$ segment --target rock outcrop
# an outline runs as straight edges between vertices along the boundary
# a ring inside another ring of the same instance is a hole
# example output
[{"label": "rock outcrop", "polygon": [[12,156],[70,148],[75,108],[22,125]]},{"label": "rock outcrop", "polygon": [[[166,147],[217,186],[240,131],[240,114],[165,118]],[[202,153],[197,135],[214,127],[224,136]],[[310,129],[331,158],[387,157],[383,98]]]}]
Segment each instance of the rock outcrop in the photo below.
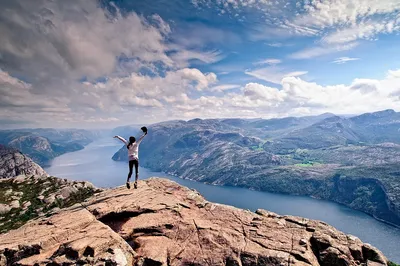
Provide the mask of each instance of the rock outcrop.
[{"label": "rock outcrop", "polygon": [[153,178],[145,181],[140,181],[138,190],[129,190],[123,187],[104,191],[79,204],[66,209],[61,210],[49,217],[41,217],[16,230],[0,235],[0,265],[232,265],[387,265],[387,260],[376,248],[361,242],[358,238],[345,234],[322,222],[291,216],[281,216],[261,209],[255,213],[224,205],[208,202],[197,192],[181,186],[174,182],[164,179]]},{"label": "rock outcrop", "polygon": [[0,178],[8,178],[17,176],[22,174],[30,176],[32,175],[45,176],[49,176],[39,165],[34,162],[28,157],[24,155],[16,149],[10,148],[0,145]]},{"label": "rock outcrop", "polygon": [[30,176],[20,175],[13,178],[0,179],[0,233],[4,233],[11,229],[15,229],[23,225],[29,220],[39,216],[50,215],[61,208],[69,207],[88,198],[97,192],[101,191],[88,182],[82,182],[45,176]]}]

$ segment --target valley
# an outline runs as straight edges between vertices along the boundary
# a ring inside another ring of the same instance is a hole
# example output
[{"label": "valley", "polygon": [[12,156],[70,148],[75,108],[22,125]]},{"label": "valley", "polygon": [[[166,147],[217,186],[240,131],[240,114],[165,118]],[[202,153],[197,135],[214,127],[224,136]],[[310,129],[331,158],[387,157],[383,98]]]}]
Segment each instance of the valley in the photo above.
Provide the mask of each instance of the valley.
[{"label": "valley", "polygon": [[[155,171],[162,171],[183,178],[211,184],[243,187],[255,190],[308,196],[331,200],[365,212],[377,218],[396,225],[400,225],[400,174],[399,170],[400,156],[400,137],[398,133],[400,126],[400,113],[388,110],[347,118],[327,114],[311,117],[289,118],[265,120],[227,119],[195,119],[187,121],[172,121],[149,125],[149,134],[141,145],[141,165]],[[121,148],[112,158],[116,160],[127,160],[125,148]],[[130,132],[126,130],[124,135],[129,136]]]},{"label": "valley", "polygon": [[0,144],[9,147],[17,149],[31,158],[35,162],[42,166],[47,166],[53,158],[65,153],[80,150],[90,143],[98,137],[98,133],[94,131],[83,130],[79,129],[62,129],[40,128],[38,129],[27,129],[5,130],[0,130]]}]

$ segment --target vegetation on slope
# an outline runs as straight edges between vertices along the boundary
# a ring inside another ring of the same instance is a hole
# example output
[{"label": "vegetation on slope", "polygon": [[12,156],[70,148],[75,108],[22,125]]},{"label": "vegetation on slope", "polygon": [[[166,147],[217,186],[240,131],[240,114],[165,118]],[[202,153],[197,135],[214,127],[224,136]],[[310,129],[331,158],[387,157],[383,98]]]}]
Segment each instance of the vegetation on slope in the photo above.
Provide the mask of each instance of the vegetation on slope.
[{"label": "vegetation on slope", "polygon": [[68,207],[81,202],[98,191],[100,191],[87,182],[69,181],[65,179],[61,179],[54,177],[45,177],[33,176],[31,177],[19,176],[16,178],[5,179],[0,181],[0,234],[9,231],[7,230],[15,229],[21,226],[31,219],[44,215],[47,215],[61,208]]}]

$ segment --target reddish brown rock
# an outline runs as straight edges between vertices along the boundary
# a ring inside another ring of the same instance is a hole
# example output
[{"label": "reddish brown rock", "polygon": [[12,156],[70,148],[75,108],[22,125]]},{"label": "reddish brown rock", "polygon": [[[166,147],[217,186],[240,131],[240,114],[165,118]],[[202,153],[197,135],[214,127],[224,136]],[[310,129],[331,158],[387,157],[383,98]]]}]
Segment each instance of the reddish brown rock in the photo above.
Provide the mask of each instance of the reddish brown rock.
[{"label": "reddish brown rock", "polygon": [[281,216],[260,209],[255,213],[228,206],[208,202],[196,192],[165,179],[152,179],[139,182],[138,190],[129,190],[122,187],[100,193],[80,205],[63,210],[48,218],[43,218],[30,222],[19,229],[0,236],[0,265],[16,263],[20,265],[73,265],[78,264],[101,265],[288,265],[368,265],[386,265],[386,259],[378,250],[354,237],[345,234],[324,223],[293,216]]}]

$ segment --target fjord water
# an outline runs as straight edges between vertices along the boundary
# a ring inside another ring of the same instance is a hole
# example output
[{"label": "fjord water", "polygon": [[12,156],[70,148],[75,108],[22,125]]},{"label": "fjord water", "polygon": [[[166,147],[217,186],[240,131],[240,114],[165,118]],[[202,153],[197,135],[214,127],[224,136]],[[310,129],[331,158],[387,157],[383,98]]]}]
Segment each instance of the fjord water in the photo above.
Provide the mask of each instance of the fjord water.
[{"label": "fjord water", "polygon": [[[144,179],[154,176],[167,178],[190,188],[196,189],[209,201],[226,204],[253,211],[260,208],[275,212],[282,215],[294,215],[323,221],[346,233],[357,236],[364,242],[370,243],[378,248],[392,261],[400,263],[400,229],[381,222],[363,213],[332,202],[314,199],[309,197],[294,196],[261,192],[240,188],[208,185],[193,181],[185,180],[162,173],[153,172],[140,167],[140,178]],[[111,157],[122,145],[114,139],[110,138],[92,143],[82,150],[76,152],[68,153],[54,159],[49,167],[45,169],[49,174],[62,178],[88,181],[99,187],[112,187],[124,185],[128,170],[128,163],[112,161]]]}]

